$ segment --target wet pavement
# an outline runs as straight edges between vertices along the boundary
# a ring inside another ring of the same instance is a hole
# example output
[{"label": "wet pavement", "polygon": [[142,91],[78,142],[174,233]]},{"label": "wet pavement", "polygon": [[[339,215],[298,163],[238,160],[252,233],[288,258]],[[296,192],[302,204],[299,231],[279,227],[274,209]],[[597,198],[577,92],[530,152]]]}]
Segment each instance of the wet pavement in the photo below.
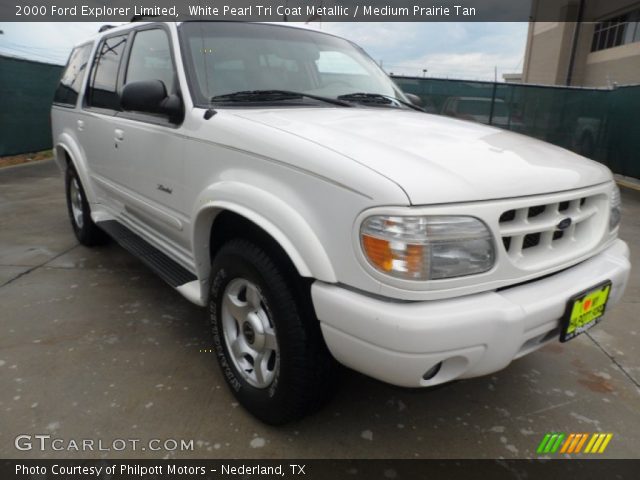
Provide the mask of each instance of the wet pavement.
[{"label": "wet pavement", "polygon": [[[623,188],[623,224],[621,236],[630,244],[635,269],[624,299],[598,327],[566,344],[554,343],[511,364],[507,369],[487,377],[460,381],[427,390],[408,390],[391,387],[350,371],[342,371],[342,385],[335,399],[319,413],[295,424],[277,428],[265,426],[246,413],[229,393],[211,352],[205,311],[189,303],[115,243],[90,250],[77,244],[68,221],[63,193],[63,181],[52,161],[0,169],[0,437],[0,458],[86,457],[159,458],[509,458],[533,456],[545,432],[609,432],[615,434],[603,456],[610,458],[640,458],[640,327],[638,311],[640,299],[640,192]],[[49,443],[43,452],[34,440],[31,449],[19,450],[14,446],[17,435],[50,435],[62,450],[54,451]],[[94,450],[74,451],[73,441],[94,440]],[[181,450],[180,441],[193,441],[193,449]]]}]

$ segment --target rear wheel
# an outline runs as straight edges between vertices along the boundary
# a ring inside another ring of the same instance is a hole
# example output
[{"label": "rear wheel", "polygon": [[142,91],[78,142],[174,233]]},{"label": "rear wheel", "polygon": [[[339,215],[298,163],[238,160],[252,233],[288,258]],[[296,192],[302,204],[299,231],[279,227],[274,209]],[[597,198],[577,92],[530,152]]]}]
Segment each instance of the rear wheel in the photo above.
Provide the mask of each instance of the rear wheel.
[{"label": "rear wheel", "polygon": [[78,175],[74,167],[70,165],[67,169],[65,179],[67,207],[71,223],[75,234],[79,242],[83,245],[88,246],[92,246],[104,243],[107,239],[106,234],[96,226],[91,217],[90,208],[85,193]]},{"label": "rear wheel", "polygon": [[288,270],[263,248],[247,240],[239,239],[227,242],[218,252],[213,263],[213,274],[209,308],[215,351],[226,381],[239,402],[253,415],[268,424],[280,424],[301,418],[319,408],[331,393],[332,372],[334,363],[323,341],[317,320],[302,288],[302,279],[292,277]]}]

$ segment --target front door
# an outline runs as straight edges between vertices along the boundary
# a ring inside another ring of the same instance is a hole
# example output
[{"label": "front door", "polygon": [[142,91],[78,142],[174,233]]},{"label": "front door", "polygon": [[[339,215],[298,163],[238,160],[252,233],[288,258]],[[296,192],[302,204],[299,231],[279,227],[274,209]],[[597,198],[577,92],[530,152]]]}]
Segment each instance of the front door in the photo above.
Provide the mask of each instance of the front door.
[{"label": "front door", "polygon": [[[112,134],[115,142],[115,164],[128,164],[128,175],[121,180],[126,192],[124,218],[141,233],[162,241],[168,246],[184,253],[189,248],[185,202],[183,159],[184,137],[178,134],[181,127],[170,122],[167,116],[123,111],[114,118]],[[161,80],[165,85],[168,93],[175,93],[179,90],[169,31],[167,27],[160,25],[153,25],[134,30],[130,37],[124,69],[120,74],[120,82],[123,86],[134,81]]]}]

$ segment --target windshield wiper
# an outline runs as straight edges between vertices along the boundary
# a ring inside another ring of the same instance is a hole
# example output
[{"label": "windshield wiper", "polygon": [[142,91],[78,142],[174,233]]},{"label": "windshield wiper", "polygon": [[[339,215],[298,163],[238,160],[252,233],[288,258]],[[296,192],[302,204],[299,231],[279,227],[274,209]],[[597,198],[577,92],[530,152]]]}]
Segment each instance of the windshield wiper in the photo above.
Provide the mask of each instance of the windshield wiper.
[{"label": "windshield wiper", "polygon": [[381,94],[367,93],[352,93],[338,96],[337,99],[348,101],[362,103],[373,104],[388,105],[393,103],[392,99],[386,96]]},{"label": "windshield wiper", "polygon": [[215,96],[211,98],[211,102],[229,103],[274,102],[307,98],[344,107],[352,107],[352,103],[333,98],[314,95],[299,92],[284,90],[251,90],[249,91],[242,91]]},{"label": "windshield wiper", "polygon": [[354,93],[337,96],[339,100],[365,104],[382,105],[391,105],[397,102],[402,105],[415,110],[424,112],[424,110],[420,107],[404,101],[395,97],[374,93],[369,93],[362,92],[358,93]]}]

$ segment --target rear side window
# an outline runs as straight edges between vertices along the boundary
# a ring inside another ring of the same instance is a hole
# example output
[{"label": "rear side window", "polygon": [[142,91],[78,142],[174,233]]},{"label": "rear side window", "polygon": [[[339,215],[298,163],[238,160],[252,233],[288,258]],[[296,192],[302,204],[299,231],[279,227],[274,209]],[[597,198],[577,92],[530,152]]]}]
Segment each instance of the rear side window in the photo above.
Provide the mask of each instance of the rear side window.
[{"label": "rear side window", "polygon": [[173,92],[175,71],[171,54],[169,40],[165,31],[161,29],[154,29],[150,30],[144,30],[136,33],[131,49],[127,70],[125,83],[153,80],[159,80],[163,81],[169,93]]},{"label": "rear side window", "polygon": [[91,107],[103,108],[117,111],[121,110],[119,96],[116,90],[117,88],[118,72],[121,58],[122,58],[127,40],[127,35],[106,38],[100,45],[95,59],[87,95],[87,104]]},{"label": "rear side window", "polygon": [[71,54],[67,65],[54,95],[54,103],[66,106],[75,106],[77,102],[78,97],[86,71],[92,46],[92,44],[87,44],[74,49]]}]

